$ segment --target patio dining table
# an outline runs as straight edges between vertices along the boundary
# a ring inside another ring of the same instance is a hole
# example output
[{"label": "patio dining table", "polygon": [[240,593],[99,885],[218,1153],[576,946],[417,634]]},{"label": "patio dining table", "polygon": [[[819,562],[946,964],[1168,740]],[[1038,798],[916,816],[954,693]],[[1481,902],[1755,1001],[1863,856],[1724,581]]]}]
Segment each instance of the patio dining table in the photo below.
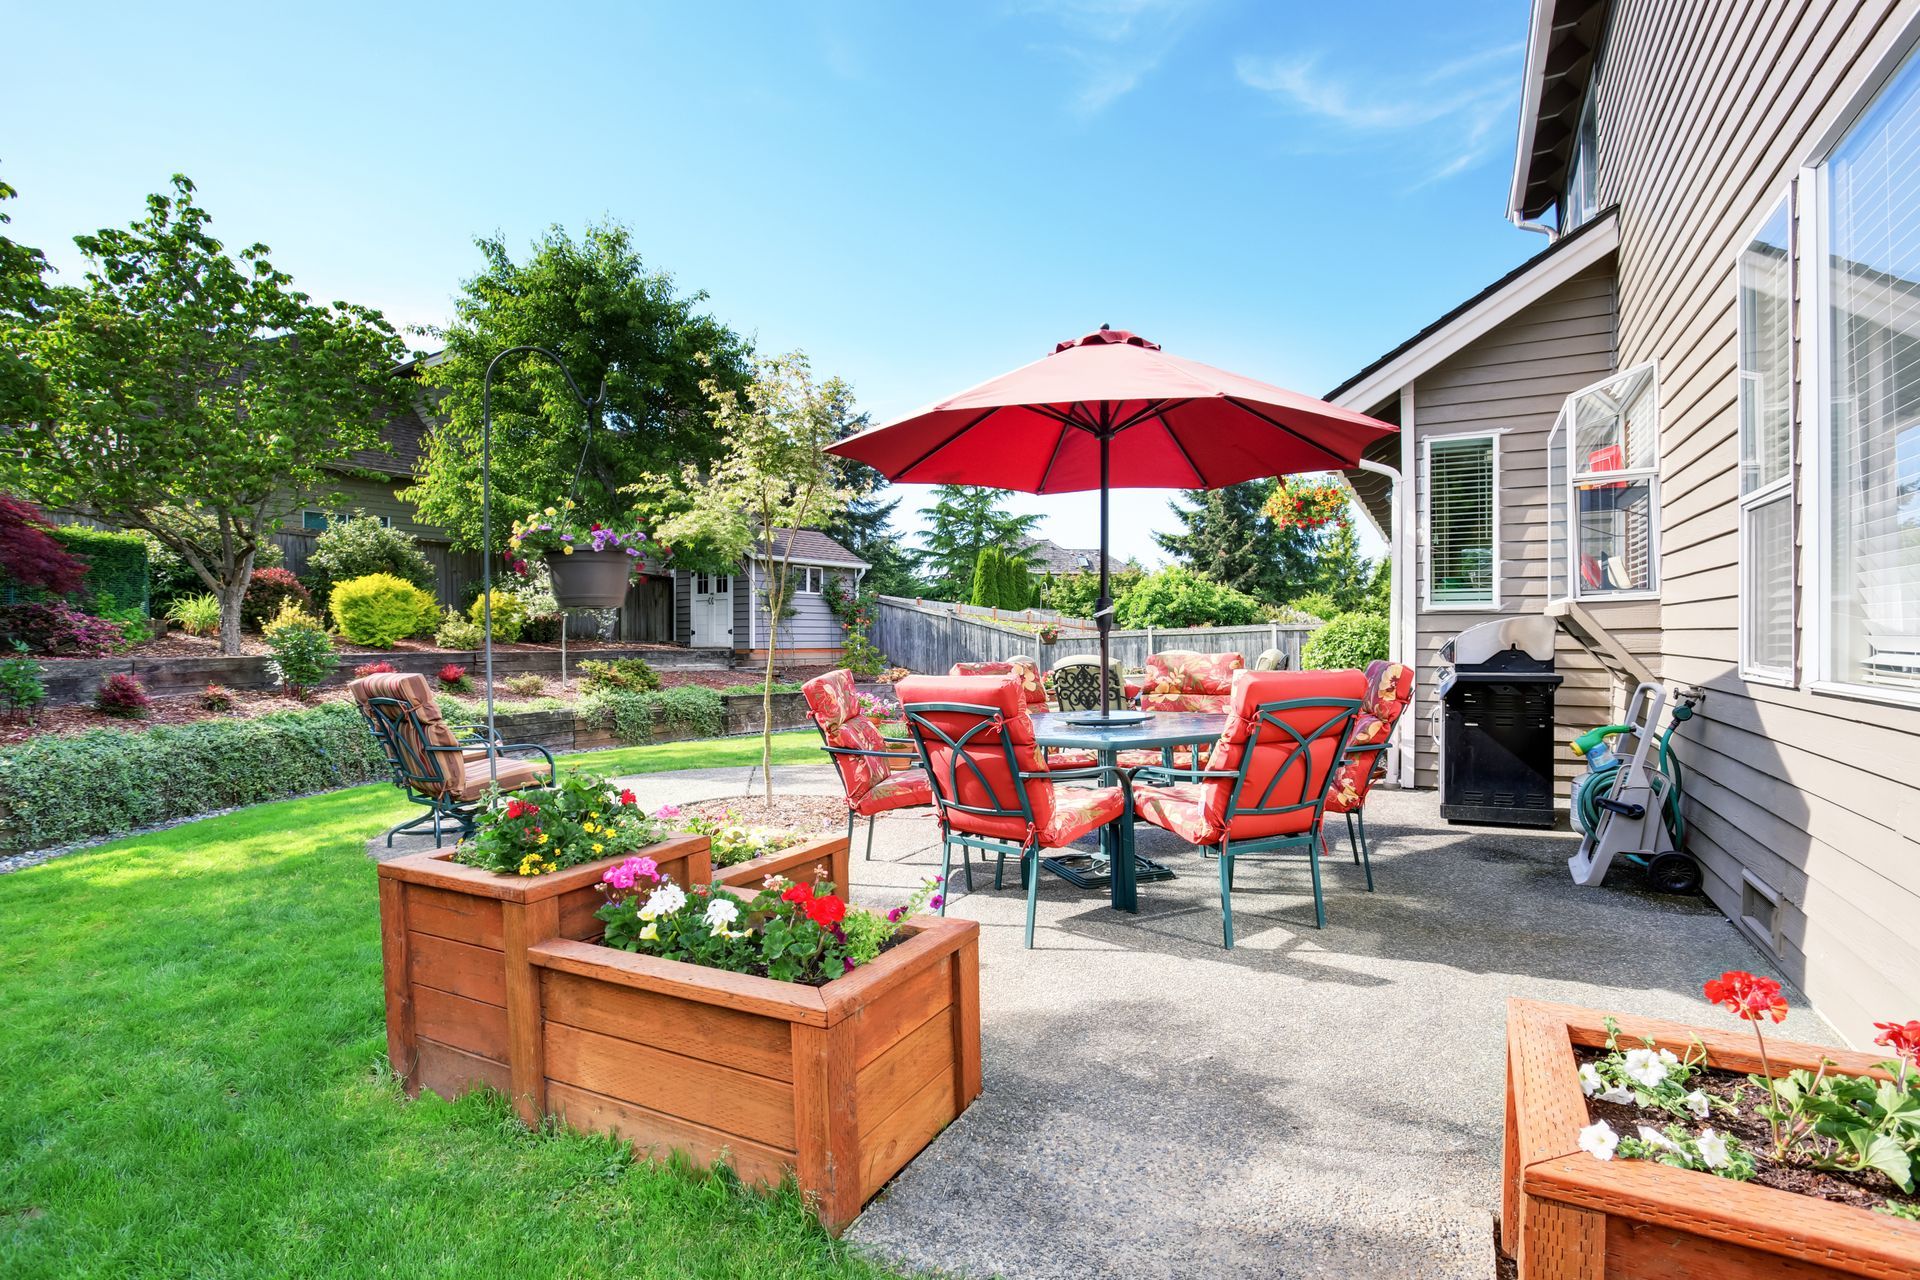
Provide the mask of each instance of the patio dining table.
[{"label": "patio dining table", "polygon": [[[1110,778],[1118,775],[1117,756],[1122,750],[1159,749],[1170,766],[1175,747],[1210,743],[1225,729],[1225,714],[1198,712],[1158,712],[1136,723],[1093,725],[1076,723],[1064,713],[1047,712],[1033,715],[1036,742],[1041,746],[1093,751]],[[1138,912],[1137,883],[1173,878],[1173,871],[1146,858],[1119,856],[1134,819],[1130,808],[1102,830],[1100,855],[1062,853],[1042,860],[1044,867],[1083,889],[1106,885],[1115,909]]]}]

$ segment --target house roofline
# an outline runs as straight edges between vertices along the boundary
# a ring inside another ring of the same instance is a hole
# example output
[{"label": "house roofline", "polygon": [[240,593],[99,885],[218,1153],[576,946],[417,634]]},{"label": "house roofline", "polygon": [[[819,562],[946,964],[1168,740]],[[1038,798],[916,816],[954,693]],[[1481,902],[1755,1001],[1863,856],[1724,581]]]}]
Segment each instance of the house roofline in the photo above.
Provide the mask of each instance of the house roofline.
[{"label": "house roofline", "polygon": [[1508,201],[1507,219],[1517,225],[1528,220],[1521,213],[1536,133],[1548,34],[1550,30],[1554,5],[1552,0],[1532,0],[1529,30],[1524,63],[1522,91],[1513,171]]},{"label": "house roofline", "polygon": [[[856,569],[864,571],[872,567],[870,563],[856,559],[850,560],[826,559],[797,555],[786,558],[786,563],[800,565]],[[777,557],[756,552],[751,558],[760,563],[772,564]]]},{"label": "house roofline", "polygon": [[1322,397],[1333,404],[1366,412],[1419,376],[1557,287],[1610,256],[1619,247],[1618,211],[1609,208],[1502,276],[1339,384]]}]

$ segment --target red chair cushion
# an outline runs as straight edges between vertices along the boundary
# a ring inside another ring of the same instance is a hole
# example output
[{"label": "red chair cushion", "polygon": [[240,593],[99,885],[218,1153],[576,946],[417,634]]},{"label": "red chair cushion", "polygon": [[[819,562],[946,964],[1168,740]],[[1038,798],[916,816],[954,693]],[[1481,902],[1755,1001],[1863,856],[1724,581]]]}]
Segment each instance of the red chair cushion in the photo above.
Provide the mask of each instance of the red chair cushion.
[{"label": "red chair cushion", "polygon": [[[1414,681],[1413,669],[1402,664],[1376,660],[1366,670],[1367,687],[1362,709],[1349,740],[1349,749],[1387,742],[1411,695]],[[1384,773],[1384,752],[1368,752],[1345,760],[1340,766],[1328,794],[1327,809],[1333,812],[1351,812],[1361,808],[1374,780]]]},{"label": "red chair cushion", "polygon": [[931,805],[933,801],[931,781],[923,768],[915,767],[890,773],[871,787],[853,806],[855,812],[862,816],[907,807]]},{"label": "red chair cushion", "polygon": [[963,662],[953,664],[948,673],[952,678],[985,675],[1014,675],[1019,682],[1028,705],[1044,709],[1047,704],[1047,695],[1041,670],[1034,660],[1019,655],[1005,661]]},{"label": "red chair cushion", "polygon": [[[1339,713],[1328,701],[1360,702],[1365,690],[1364,676],[1357,670],[1322,672],[1254,672],[1242,670],[1234,674],[1227,727],[1212,749],[1205,766],[1208,771],[1235,772],[1249,749],[1253,752],[1239,796],[1241,808],[1274,807],[1311,801],[1338,762],[1342,745],[1338,734],[1330,732],[1316,738],[1306,754],[1296,755],[1297,744],[1293,736],[1258,719],[1257,708],[1265,703],[1306,699],[1312,704],[1281,713],[1280,720],[1304,736],[1312,733]],[[1311,808],[1284,814],[1237,814],[1227,835],[1234,840],[1301,833],[1313,824]],[[1220,778],[1202,781],[1207,826],[1223,827],[1235,780]]]},{"label": "red chair cushion", "polygon": [[[930,733],[925,741],[934,793],[950,803],[1018,809],[1017,788],[1024,785],[1033,818],[1033,831],[1021,816],[985,816],[946,807],[942,816],[952,830],[1020,842],[1050,829],[1054,814],[1055,786],[1044,778],[1021,781],[1009,770],[1003,740],[1012,746],[1015,770],[1042,773],[1048,767],[1034,737],[1034,728],[1022,688],[1012,674],[962,677],[910,676],[894,686],[904,709],[916,710],[929,703],[955,703],[991,707],[999,723],[973,734],[962,749],[971,765],[954,761],[955,751]],[[957,739],[982,721],[980,715],[956,712],[918,712],[948,737]]]},{"label": "red chair cushion", "polygon": [[1161,786],[1136,783],[1133,792],[1136,813],[1143,820],[1160,827],[1196,845],[1211,845],[1217,843],[1221,835],[1221,828],[1208,820],[1205,807],[1206,792],[1199,783],[1179,783]]},{"label": "red chair cushion", "polygon": [[1064,748],[1050,748],[1047,752],[1048,765],[1051,770],[1064,770],[1095,767],[1099,762],[1098,754],[1091,749]]},{"label": "red chair cushion", "polygon": [[1051,820],[1038,832],[1038,843],[1043,847],[1052,848],[1063,847],[1120,817],[1124,811],[1126,797],[1118,786],[1098,788],[1069,787],[1056,790]]},{"label": "red chair cushion", "polygon": [[[803,683],[802,691],[810,713],[828,745],[866,751],[888,750],[888,745],[871,720],[861,713],[851,672],[841,669],[830,671]],[[841,777],[849,805],[855,807],[873,786],[890,775],[886,761],[877,757],[833,754],[832,759]]]}]

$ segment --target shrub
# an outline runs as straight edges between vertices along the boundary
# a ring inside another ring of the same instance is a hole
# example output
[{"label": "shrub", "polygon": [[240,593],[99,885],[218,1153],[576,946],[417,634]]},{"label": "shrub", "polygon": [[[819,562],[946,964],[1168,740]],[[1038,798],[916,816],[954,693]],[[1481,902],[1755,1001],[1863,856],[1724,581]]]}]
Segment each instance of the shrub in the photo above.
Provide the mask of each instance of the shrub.
[{"label": "shrub", "polygon": [[103,606],[99,612],[99,617],[121,628],[122,640],[119,652],[145,643],[152,638],[153,630],[145,613],[137,608],[127,607]]},{"label": "shrub", "polygon": [[1388,657],[1389,635],[1388,619],[1376,615],[1346,614],[1333,619],[1309,636],[1302,651],[1302,668],[1310,670],[1332,670],[1364,667],[1373,660],[1383,660]]},{"label": "shrub", "polygon": [[236,704],[235,697],[230,690],[216,682],[209,682],[198,697],[198,705],[205,710],[216,712],[228,712],[233,710]]},{"label": "shrub", "polygon": [[218,631],[221,618],[221,601],[210,592],[196,595],[179,597],[169,605],[165,617],[191,636],[211,636]]},{"label": "shrub", "polygon": [[353,679],[360,679],[379,674],[394,673],[398,670],[392,663],[385,660],[376,661],[356,666],[353,670]]},{"label": "shrub", "polygon": [[57,539],[54,527],[37,507],[27,501],[0,494],[0,567],[13,586],[65,596],[79,592],[88,566]]},{"label": "shrub", "polygon": [[[500,588],[491,591],[492,613],[492,635],[495,643],[513,643],[519,640],[528,616],[526,605],[518,596]],[[469,620],[477,626],[484,626],[486,596],[474,600],[468,611]]]},{"label": "shrub", "polygon": [[632,790],[615,791],[604,778],[583,771],[562,770],[551,785],[521,789],[497,806],[486,806],[477,817],[475,835],[462,843],[454,856],[458,862],[503,874],[539,875],[653,844],[668,833],[664,825],[649,817],[636,802]]},{"label": "shrub", "polygon": [[503,688],[513,696],[530,698],[543,696],[547,690],[544,678],[536,674],[528,673],[507,678],[503,683]]},{"label": "shrub", "polygon": [[559,642],[562,627],[566,620],[566,615],[557,611],[549,612],[529,612],[520,639],[525,642],[535,644],[554,644]]},{"label": "shrub", "polygon": [[350,642],[383,648],[391,646],[396,640],[433,628],[439,609],[431,594],[407,581],[388,573],[373,573],[339,583],[331,592],[328,608],[337,627]]},{"label": "shrub", "polygon": [[124,649],[129,643],[126,630],[122,625],[84,613],[61,601],[0,606],[0,639],[32,652],[64,656],[99,657]]},{"label": "shrub", "polygon": [[718,692],[698,686],[684,686],[655,692],[641,692],[623,689],[604,689],[589,693],[579,702],[579,715],[591,725],[611,730],[622,742],[643,743],[652,740],[656,726],[698,737],[712,737],[724,732],[725,717],[724,704]]},{"label": "shrub", "polygon": [[94,699],[94,707],[103,714],[127,718],[140,718],[145,716],[151,705],[151,698],[138,678],[126,673],[113,673],[103,680]]},{"label": "shrub", "polygon": [[222,719],[129,732],[107,729],[72,736],[42,735],[0,751],[0,810],[5,816],[0,848],[17,851],[115,835],[149,824],[177,820],[212,811],[388,778],[386,761],[356,707],[344,701],[250,719]]},{"label": "shrub", "polygon": [[1328,621],[1348,611],[1339,608],[1330,594],[1323,592],[1310,592],[1297,597],[1290,602],[1290,607],[1323,622]]},{"label": "shrub", "polygon": [[66,549],[87,564],[81,596],[89,608],[102,616],[144,618],[151,612],[150,561],[147,542],[137,534],[72,525],[59,527],[53,534]]},{"label": "shrub", "polygon": [[303,698],[337,669],[339,661],[331,640],[319,620],[289,604],[265,627],[265,636],[274,656],[271,665],[279,683],[291,696]]},{"label": "shrub", "polygon": [[456,610],[447,608],[434,634],[435,645],[440,648],[466,650],[479,649],[485,639],[480,624],[469,621]]},{"label": "shrub", "polygon": [[9,716],[15,716],[24,711],[30,712],[46,700],[46,693],[43,679],[38,663],[27,657],[0,658],[0,702]]},{"label": "shrub", "polygon": [[1258,600],[1181,566],[1169,566],[1144,577],[1116,606],[1116,624],[1125,629],[1247,625],[1261,621],[1264,607]]},{"label": "shrub", "polygon": [[342,584],[372,574],[388,574],[430,592],[436,587],[436,573],[412,536],[394,527],[383,526],[377,518],[358,511],[349,517],[336,520],[317,536],[307,565],[324,597]]},{"label": "shrub", "polygon": [[762,695],[768,691],[777,694],[795,693],[801,691],[801,685],[796,682],[775,682],[769,687],[764,681],[727,687],[719,691],[724,696]]},{"label": "shrub", "polygon": [[441,667],[437,673],[437,678],[440,684],[449,691],[461,693],[471,692],[472,686],[470,674],[466,668],[456,663],[447,663]]},{"label": "shrub", "polygon": [[583,692],[611,691],[650,692],[660,689],[659,676],[645,660],[637,658],[621,658],[610,661],[588,659],[575,665]]},{"label": "shrub", "polygon": [[242,623],[244,628],[257,631],[263,628],[267,622],[278,615],[285,604],[291,602],[305,612],[313,605],[312,593],[287,569],[274,567],[256,570],[250,580],[242,602]]}]

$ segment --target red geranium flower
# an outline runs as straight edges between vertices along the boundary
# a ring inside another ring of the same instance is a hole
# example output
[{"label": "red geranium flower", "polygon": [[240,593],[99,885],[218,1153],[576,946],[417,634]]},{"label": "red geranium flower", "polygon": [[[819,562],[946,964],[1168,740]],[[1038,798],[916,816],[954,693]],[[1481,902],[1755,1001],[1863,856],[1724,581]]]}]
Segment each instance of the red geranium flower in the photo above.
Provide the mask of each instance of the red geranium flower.
[{"label": "red geranium flower", "polygon": [[635,793],[630,789],[624,789],[620,791],[618,799],[620,804],[626,806],[630,806],[637,803],[637,799]]},{"label": "red geranium flower", "polygon": [[539,813],[538,806],[516,798],[508,799],[506,807],[506,818],[515,819]]},{"label": "red geranium flower", "polygon": [[782,901],[798,904],[807,904],[813,899],[813,891],[811,886],[803,883],[796,883],[789,886],[781,895]]},{"label": "red geranium flower", "polygon": [[812,898],[806,905],[806,914],[818,926],[824,929],[836,925],[846,915],[846,903],[836,896],[830,894]]},{"label": "red geranium flower", "polygon": [[1891,1048],[1902,1059],[1911,1063],[1920,1063],[1920,1021],[1909,1021],[1905,1023],[1876,1022],[1874,1027],[1883,1033],[1875,1037],[1874,1043]]},{"label": "red geranium flower", "polygon": [[1778,981],[1743,971],[1727,971],[1718,978],[1706,981],[1703,988],[1705,996],[1710,1002],[1723,1006],[1744,1020],[1755,1022],[1767,1016],[1777,1023],[1785,1019],[1788,1008]]}]

